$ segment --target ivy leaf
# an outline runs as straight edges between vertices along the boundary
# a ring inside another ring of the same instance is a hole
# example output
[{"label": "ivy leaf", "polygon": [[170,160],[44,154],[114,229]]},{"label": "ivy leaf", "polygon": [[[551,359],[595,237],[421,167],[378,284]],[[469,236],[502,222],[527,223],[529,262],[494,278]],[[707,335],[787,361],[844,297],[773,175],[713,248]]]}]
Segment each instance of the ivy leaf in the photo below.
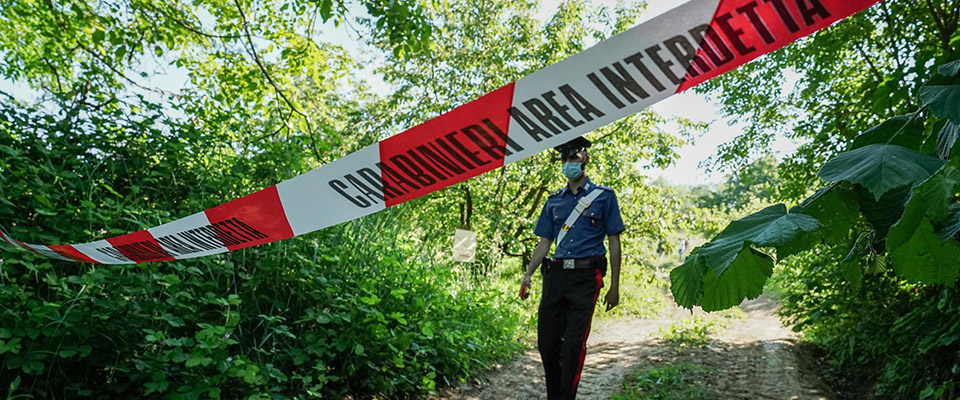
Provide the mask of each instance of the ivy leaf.
[{"label": "ivy leaf", "polygon": [[849,150],[853,150],[859,148],[872,144],[883,144],[887,143],[901,146],[915,150],[919,150],[925,136],[925,132],[923,122],[908,115],[904,115],[891,118],[878,125],[871,128],[865,131],[854,139]]},{"label": "ivy leaf", "polygon": [[875,200],[879,200],[882,195],[893,189],[905,186],[911,186],[928,178],[943,166],[944,162],[934,155],[922,153],[897,145],[883,144],[872,144],[857,149],[839,154],[825,163],[817,174],[826,182],[844,181],[861,184],[873,194]]},{"label": "ivy leaf", "polygon": [[689,309],[698,303],[703,293],[703,278],[706,272],[706,265],[703,257],[698,254],[698,249],[696,249],[687,257],[685,262],[670,272],[671,286],[671,290],[678,305]]},{"label": "ivy leaf", "polygon": [[937,136],[937,152],[942,159],[946,159],[949,158],[953,148],[960,133],[960,125],[951,121],[947,121]]},{"label": "ivy leaf", "polygon": [[703,290],[704,294],[698,304],[706,311],[718,311],[738,305],[745,299],[752,299],[758,297],[762,292],[763,286],[772,273],[773,267],[773,261],[769,256],[753,249],[749,245],[745,245],[722,275],[718,275],[715,269],[709,269],[704,277]]},{"label": "ivy leaf", "polygon": [[908,281],[932,284],[952,284],[957,278],[960,267],[960,244],[952,240],[943,243],[937,238],[931,223],[927,218],[923,218],[917,229],[909,240],[899,247],[891,249],[890,253],[896,273]]},{"label": "ivy leaf", "polygon": [[948,119],[954,123],[960,124],[960,84],[954,84],[952,85],[942,85],[924,86],[920,90],[921,103],[926,106],[939,118]]}]

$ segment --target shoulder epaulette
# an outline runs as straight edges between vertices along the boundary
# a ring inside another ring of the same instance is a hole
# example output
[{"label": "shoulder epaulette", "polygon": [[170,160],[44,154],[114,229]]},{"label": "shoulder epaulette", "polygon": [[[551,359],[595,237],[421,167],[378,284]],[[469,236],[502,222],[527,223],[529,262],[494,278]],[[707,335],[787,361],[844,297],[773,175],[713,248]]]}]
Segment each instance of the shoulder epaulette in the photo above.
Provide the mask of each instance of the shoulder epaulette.
[{"label": "shoulder epaulette", "polygon": [[548,197],[552,197],[561,194],[563,192],[564,188],[561,188],[557,190],[549,195]]},{"label": "shoulder epaulette", "polygon": [[597,188],[607,191],[611,192],[615,192],[614,191],[612,188],[605,186],[601,185],[597,185],[596,184]]}]

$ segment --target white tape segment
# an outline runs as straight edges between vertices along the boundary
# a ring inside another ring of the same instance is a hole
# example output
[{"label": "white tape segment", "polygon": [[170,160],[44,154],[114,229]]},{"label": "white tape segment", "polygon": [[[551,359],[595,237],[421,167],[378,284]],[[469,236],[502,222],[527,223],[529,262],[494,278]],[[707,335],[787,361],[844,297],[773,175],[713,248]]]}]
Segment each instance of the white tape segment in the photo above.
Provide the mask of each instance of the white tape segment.
[{"label": "white tape segment", "polygon": [[655,18],[417,126],[309,172],[222,205],[153,228],[90,243],[69,245],[40,245],[21,243],[0,230],[0,241],[52,258],[69,261],[117,264],[184,259],[216,254],[297,236],[365,216],[446,187],[561,144],[641,110],[657,102],[731,70],[881,1],[877,0],[693,0]]}]

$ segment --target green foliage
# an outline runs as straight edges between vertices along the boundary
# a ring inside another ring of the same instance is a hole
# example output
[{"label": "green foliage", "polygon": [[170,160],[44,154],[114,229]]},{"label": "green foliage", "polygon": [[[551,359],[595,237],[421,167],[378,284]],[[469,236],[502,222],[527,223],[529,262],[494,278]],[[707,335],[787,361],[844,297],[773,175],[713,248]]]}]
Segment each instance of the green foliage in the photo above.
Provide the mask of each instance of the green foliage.
[{"label": "green foliage", "polygon": [[615,394],[611,398],[611,400],[676,400],[699,399],[706,397],[706,390],[697,383],[697,377],[712,372],[706,368],[690,363],[679,363],[675,364],[669,364],[660,368],[650,368],[628,375],[625,379],[623,385],[624,392]]},{"label": "green foliage", "polygon": [[[901,115],[889,119],[876,126],[866,130],[860,135],[854,138],[848,150],[854,150],[868,145],[877,144],[891,144],[917,151],[920,150],[920,145],[923,143],[926,133],[922,122],[907,115]],[[822,179],[823,168],[820,171]]]},{"label": "green foliage", "polygon": [[721,212],[736,213],[755,205],[750,203],[757,201],[771,203],[779,199],[779,188],[783,183],[777,169],[776,158],[770,155],[759,158],[743,168],[729,175],[727,181],[715,188],[700,188],[704,189],[711,189],[697,194],[697,203],[700,208],[709,208],[716,209]]},{"label": "green foliage", "polygon": [[669,300],[665,293],[667,289],[667,283],[655,274],[647,261],[634,262],[635,258],[643,260],[646,257],[636,257],[632,255],[627,260],[621,271],[620,282],[620,301],[617,307],[607,312],[599,303],[594,319],[621,319],[654,318],[659,317],[668,305]]},{"label": "green foliage", "polygon": [[751,299],[760,295],[764,284],[772,272],[773,263],[770,257],[755,250],[750,246],[771,247],[789,243],[801,232],[810,232],[818,227],[817,221],[806,214],[788,213],[784,205],[774,205],[731,224],[710,242],[694,250],[683,264],[671,272],[674,295],[679,305],[689,308],[696,304],[701,305],[707,311],[721,310],[739,304],[744,298]]},{"label": "green foliage", "polygon": [[[19,382],[9,396],[72,397],[79,393],[95,397],[124,398],[157,397],[172,398],[335,397],[347,394],[422,394],[470,375],[517,350],[520,320],[503,291],[465,287],[448,272],[457,267],[449,261],[425,263],[393,229],[406,217],[401,209],[304,237],[216,257],[177,262],[97,266],[54,261],[8,247],[0,248],[0,382]],[[227,144],[189,126],[167,121],[166,128],[175,129],[177,141],[152,127],[152,115],[95,115],[105,134],[98,136],[78,136],[84,126],[71,123],[28,125],[26,121],[44,120],[42,111],[24,113],[6,105],[0,113],[0,145],[13,151],[0,161],[0,201],[10,206],[0,208],[14,235],[32,242],[78,241],[133,231],[195,212],[270,178],[264,172],[291,160],[283,157],[221,157],[211,164],[210,154],[224,154]]]},{"label": "green foliage", "polygon": [[[918,108],[918,93],[941,69],[946,76],[957,67],[946,63],[960,59],[960,35],[956,0],[913,1],[909,0],[886,0],[817,33],[699,86],[696,91],[715,95],[725,116],[746,125],[742,135],[723,146],[715,159],[716,165],[737,171],[743,170],[755,156],[770,153],[774,134],[782,134],[801,143],[799,149],[778,164],[781,179],[778,190],[786,201],[796,201],[806,196],[809,188],[820,186],[816,172],[825,161],[845,149],[856,136],[891,116],[907,114]],[[742,85],[743,81],[761,84]]]},{"label": "green foliage", "polygon": [[[957,167],[960,158],[943,160],[940,155],[953,153],[934,149],[922,152],[892,143],[904,132],[914,135],[921,130],[913,123],[930,103],[908,119],[897,117],[867,131],[853,141],[852,150],[841,153],[828,160],[819,171],[820,178],[834,184],[819,191],[788,213],[784,204],[772,206],[733,222],[709,242],[691,253],[686,262],[671,273],[673,293],[679,305],[689,308],[698,304],[708,311],[720,310],[739,304],[743,299],[758,297],[773,267],[773,258],[750,246],[776,248],[781,257],[797,253],[820,242],[832,246],[845,242],[853,223],[841,214],[860,209],[866,227],[843,262],[846,276],[859,284],[862,273],[849,263],[857,259],[865,259],[871,268],[885,270],[887,253],[898,274],[909,281],[932,284],[953,284],[960,269],[960,242],[951,237],[936,234],[945,230],[953,231],[953,223],[947,219],[957,199],[960,177]],[[922,140],[940,144],[951,140],[938,137],[929,137]],[[936,124],[940,116],[934,108],[931,123]],[[950,106],[960,110],[960,102]]]},{"label": "green foliage", "polygon": [[[782,315],[809,340],[825,350],[832,382],[844,398],[955,398],[957,348],[950,338],[958,315],[951,300],[956,290],[958,216],[957,155],[956,93],[960,52],[960,2],[953,0],[923,1],[888,0],[697,88],[716,94],[727,117],[747,124],[742,135],[721,148],[715,165],[731,169],[734,176],[750,169],[752,158],[766,155],[774,134],[781,133],[804,144],[776,166],[775,202],[800,203],[789,211],[811,216],[820,223],[816,231],[798,233],[790,242],[761,250],[777,256],[778,266],[770,280],[783,300]],[[672,283],[674,292],[695,290],[705,282],[691,279]],[[835,182],[811,193],[823,180]],[[742,85],[737,82],[764,82],[758,85]],[[700,299],[715,305],[716,300]]]},{"label": "green foliage", "polygon": [[873,144],[847,152],[841,153],[824,164],[819,173],[820,177],[826,182],[833,182],[840,181],[861,185],[871,192],[876,200],[892,190],[924,181],[943,166],[943,161],[938,157],[932,154],[919,153],[897,145],[883,144]]},{"label": "green foliage", "polygon": [[[383,134],[397,132],[441,114],[521,77],[584,49],[593,41],[601,40],[631,26],[642,7],[621,6],[614,9],[595,7],[585,0],[561,3],[544,25],[536,19],[536,4],[531,2],[494,2],[467,0],[449,3],[447,8],[437,11],[437,35],[452,39],[434,42],[430,51],[402,58],[389,56],[380,72],[398,91],[378,106],[386,108],[378,130]],[[520,266],[514,272],[518,281],[538,238],[531,233],[546,197],[564,184],[554,153],[544,152],[501,169],[455,185],[441,192],[410,202],[418,217],[408,226],[411,231],[422,232],[427,241],[448,237],[450,226],[478,231],[480,260],[472,266],[479,277],[496,268],[504,256],[520,258]],[[664,222],[685,220],[684,212],[673,199],[663,196],[665,189],[647,183],[636,165],[638,161],[663,166],[674,161],[683,136],[696,128],[692,126],[678,133],[664,131],[658,127],[666,120],[653,112],[645,111],[602,128],[591,134],[590,162],[585,169],[593,182],[611,187],[617,192],[627,230],[622,239],[625,254],[641,246],[640,237],[663,237],[676,228]],[[624,268],[642,268],[641,263],[628,264]],[[504,43],[524,43],[505,47]]]},{"label": "green foliage", "polygon": [[[890,271],[874,273],[857,285],[846,279],[835,260],[843,255],[847,249],[819,246],[810,251],[794,256],[779,265],[770,285],[781,300],[781,315],[810,341],[823,349],[829,362],[828,379],[847,398],[864,398],[871,394],[883,398],[913,398],[918,397],[944,399],[956,397],[956,391],[950,388],[956,380],[957,357],[960,351],[956,338],[960,337],[957,287],[937,287],[906,283]],[[944,387],[936,397],[928,396]]]}]

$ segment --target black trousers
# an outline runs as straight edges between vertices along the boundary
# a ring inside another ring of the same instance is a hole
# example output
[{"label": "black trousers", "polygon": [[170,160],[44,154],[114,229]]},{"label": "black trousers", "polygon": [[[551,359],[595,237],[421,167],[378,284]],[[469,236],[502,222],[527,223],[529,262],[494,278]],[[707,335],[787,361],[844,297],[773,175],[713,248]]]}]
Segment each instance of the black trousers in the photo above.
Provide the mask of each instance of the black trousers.
[{"label": "black trousers", "polygon": [[543,272],[543,294],[539,308],[538,331],[538,347],[542,359],[546,380],[548,400],[575,400],[586,349],[586,343],[595,306],[602,284],[603,271],[599,269],[578,269],[566,270],[554,268]]}]

